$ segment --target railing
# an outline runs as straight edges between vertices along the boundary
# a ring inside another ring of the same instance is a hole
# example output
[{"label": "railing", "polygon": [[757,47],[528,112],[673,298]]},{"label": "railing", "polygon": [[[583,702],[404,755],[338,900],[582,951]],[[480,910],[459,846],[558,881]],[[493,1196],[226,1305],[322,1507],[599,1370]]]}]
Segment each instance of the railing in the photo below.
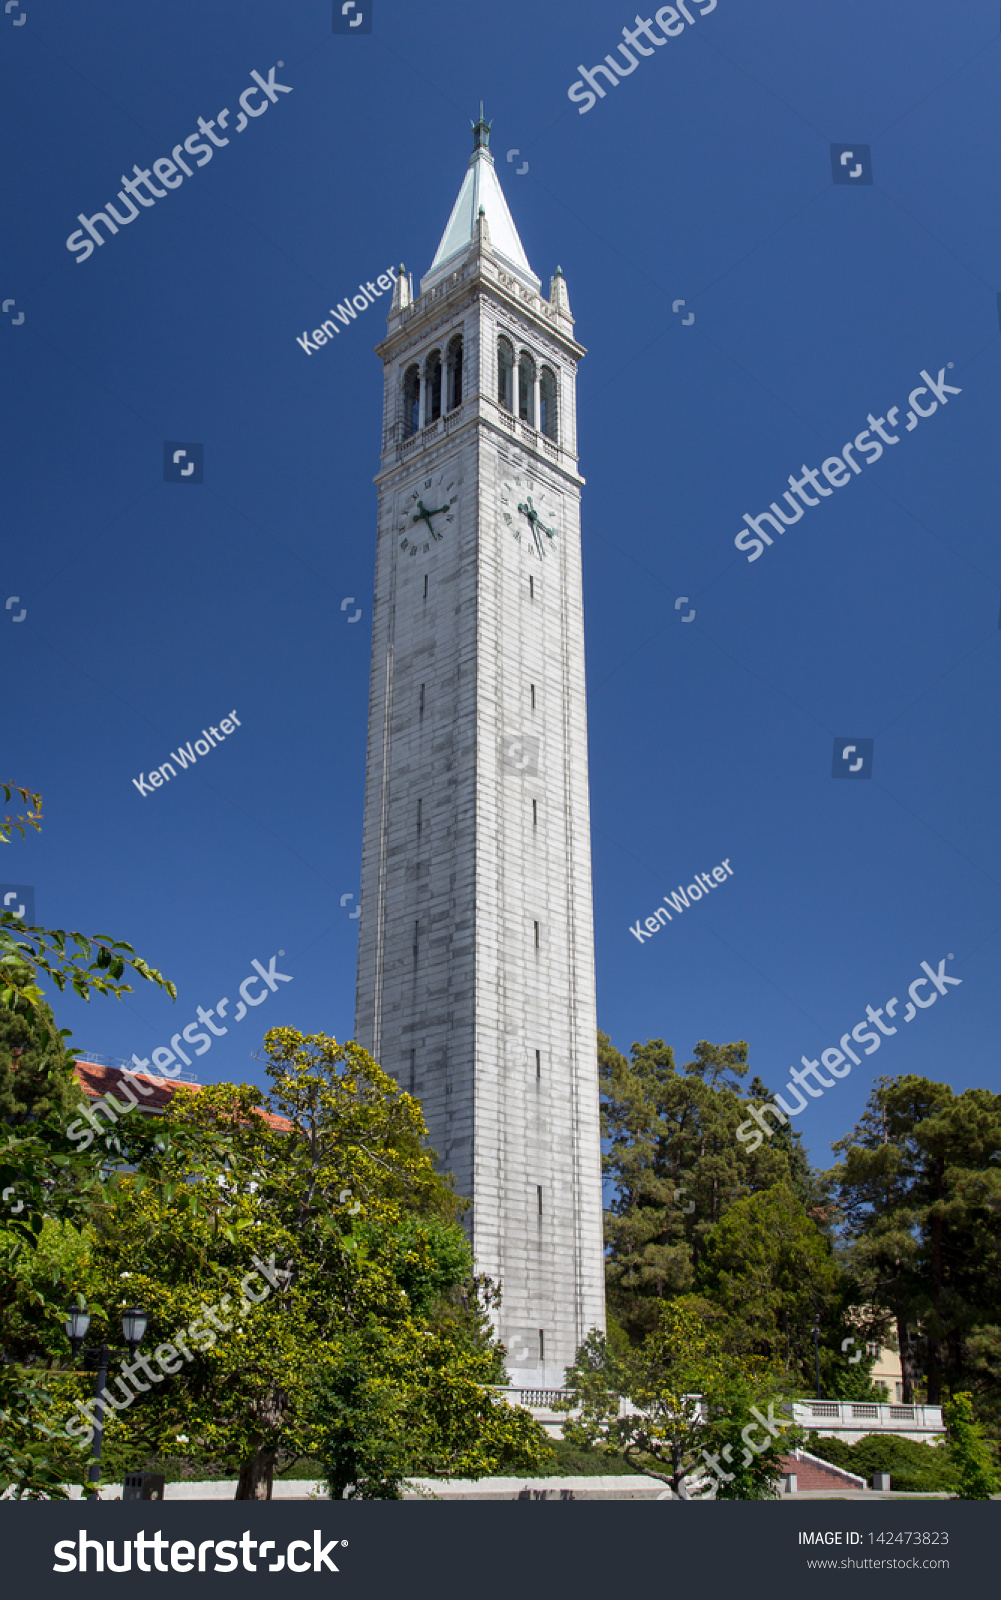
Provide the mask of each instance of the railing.
[{"label": "railing", "polygon": [[871,1424],[867,1431],[920,1431],[925,1432],[944,1431],[941,1406],[934,1405],[904,1405],[866,1402],[835,1402],[811,1401],[793,1403],[793,1419],[801,1425],[810,1426],[813,1421],[833,1422],[843,1429],[857,1430],[859,1424]]},{"label": "railing", "polygon": [[403,323],[412,317],[421,313],[436,301],[442,298],[452,290],[456,284],[464,280],[468,274],[465,266],[448,275],[442,282],[418,297],[408,306],[402,308],[400,315]]},{"label": "railing", "polygon": [[533,1388],[518,1388],[506,1386],[499,1388],[499,1392],[509,1399],[510,1403],[532,1409],[552,1409],[557,1400],[566,1400],[568,1391],[561,1389]]},{"label": "railing", "polygon": [[401,459],[422,448],[440,434],[445,435],[458,426],[463,419],[463,408],[461,404],[444,415],[427,424],[423,429],[401,441],[397,447]]},{"label": "railing", "polygon": [[[556,1403],[570,1398],[576,1407],[576,1393],[564,1389],[542,1388],[518,1388],[510,1386],[497,1386],[495,1392],[504,1397],[510,1404],[535,1410],[552,1411],[556,1409]],[[627,1397],[619,1397],[619,1417],[644,1415]],[[709,1415],[708,1404],[697,1395],[685,1395],[686,1400],[696,1402],[699,1416],[703,1421],[708,1421]]]},{"label": "railing", "polygon": [[167,1081],[179,1081],[200,1086],[198,1078],[191,1072],[183,1069],[175,1074],[158,1073],[154,1068],[136,1068],[132,1062],[89,1051],[81,1052],[74,1050],[72,1053],[79,1064],[89,1064],[119,1070],[126,1070],[137,1073],[145,1077],[158,1079],[163,1078]]}]

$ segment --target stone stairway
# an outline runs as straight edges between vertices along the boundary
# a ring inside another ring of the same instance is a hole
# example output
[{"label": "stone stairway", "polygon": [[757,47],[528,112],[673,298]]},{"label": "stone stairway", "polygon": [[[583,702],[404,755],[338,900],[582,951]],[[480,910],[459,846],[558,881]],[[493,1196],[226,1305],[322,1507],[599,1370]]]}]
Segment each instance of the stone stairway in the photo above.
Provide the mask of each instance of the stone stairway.
[{"label": "stone stairway", "polygon": [[867,1486],[864,1479],[802,1450],[796,1450],[792,1454],[780,1457],[782,1474],[796,1474],[798,1491],[865,1490]]}]

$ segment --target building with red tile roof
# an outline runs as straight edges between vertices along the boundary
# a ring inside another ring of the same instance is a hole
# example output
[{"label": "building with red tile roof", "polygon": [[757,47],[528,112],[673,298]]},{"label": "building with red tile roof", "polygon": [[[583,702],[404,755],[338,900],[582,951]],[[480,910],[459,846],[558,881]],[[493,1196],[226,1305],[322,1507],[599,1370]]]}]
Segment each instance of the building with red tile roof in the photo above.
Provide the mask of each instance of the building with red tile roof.
[{"label": "building with red tile roof", "polygon": [[[76,1078],[89,1101],[96,1101],[111,1093],[119,1107],[128,1107],[135,1096],[127,1087],[132,1080],[146,1088],[149,1093],[141,1094],[134,1108],[145,1115],[162,1115],[179,1087],[201,1093],[202,1086],[189,1073],[173,1079],[130,1068],[127,1062],[90,1053],[75,1062]],[[258,1114],[273,1131],[289,1132],[293,1124],[287,1119],[260,1108]]]}]

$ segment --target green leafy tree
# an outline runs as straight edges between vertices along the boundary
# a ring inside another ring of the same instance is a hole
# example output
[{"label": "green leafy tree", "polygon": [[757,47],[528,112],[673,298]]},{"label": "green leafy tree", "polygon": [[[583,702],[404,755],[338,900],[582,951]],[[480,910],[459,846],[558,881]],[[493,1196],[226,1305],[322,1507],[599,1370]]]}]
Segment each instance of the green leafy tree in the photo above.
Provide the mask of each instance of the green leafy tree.
[{"label": "green leafy tree", "polygon": [[538,1472],[551,1457],[544,1432],[526,1410],[509,1405],[490,1388],[496,1381],[494,1351],[470,1349],[449,1330],[422,1328],[413,1321],[390,1327],[376,1323],[339,1340],[315,1404],[316,1450],[325,1467],[333,1498],[400,1499],[406,1478],[474,1478],[506,1472]]},{"label": "green leafy tree", "polygon": [[831,1176],[839,1192],[855,1275],[873,1306],[892,1310],[901,1357],[905,1401],[912,1401],[923,1368],[928,1402],[939,1403],[946,1387],[972,1389],[997,1413],[997,1284],[1001,1269],[1001,1096],[979,1088],[956,1095],[948,1085],[911,1075],[876,1081],[863,1117],[853,1132],[833,1147],[843,1157]]},{"label": "green leafy tree", "polygon": [[[175,1453],[179,1436],[207,1456],[234,1458],[239,1470],[238,1499],[269,1495],[275,1468],[322,1448],[334,1482],[392,1486],[404,1466],[395,1423],[381,1445],[364,1436],[345,1446],[345,1430],[383,1423],[396,1408],[409,1422],[407,1470],[414,1470],[423,1437],[429,1462],[461,1461],[470,1472],[495,1457],[498,1439],[526,1428],[487,1405],[484,1384],[501,1374],[500,1351],[484,1332],[467,1241],[455,1218],[460,1202],[436,1170],[418,1103],[397,1086],[360,1046],[281,1027],[265,1036],[271,1092],[226,1085],[175,1095],[164,1126],[186,1125],[204,1137],[165,1157],[152,1149],[134,1179],[123,1179],[98,1252],[106,1273],[105,1305],[111,1307],[124,1282],[150,1312],[148,1347],[164,1342],[189,1351],[176,1372],[119,1411],[113,1435],[141,1455]],[[247,1275],[254,1260],[267,1265],[271,1293],[251,1291]],[[220,1338],[205,1336],[209,1309],[223,1325]],[[225,1165],[210,1150],[213,1131],[224,1140]],[[425,1403],[435,1409],[419,1431],[416,1421]],[[288,1132],[260,1113],[265,1110],[288,1120]]]},{"label": "green leafy tree", "polygon": [[[689,1295],[660,1305],[657,1324],[640,1344],[614,1356],[603,1335],[593,1330],[566,1374],[567,1397],[559,1404],[567,1414],[562,1433],[569,1444],[621,1455],[636,1470],[661,1481],[683,1499],[716,1483],[715,1494],[728,1498],[771,1498],[774,1494],[784,1424],[774,1422],[775,1377],[765,1366],[732,1353],[706,1304]],[[753,1408],[769,1400],[772,1426],[762,1425]],[[715,1481],[705,1474],[712,1462]]]},{"label": "green leafy tree", "polygon": [[[19,1497],[60,1497],[66,1484],[85,1484],[85,1464],[53,1420],[80,1386],[76,1377],[57,1378],[38,1369],[39,1360],[50,1358],[54,1322],[65,1306],[65,1253],[54,1246],[53,1228],[85,1229],[105,1202],[106,1191],[115,1183],[115,1156],[101,1140],[85,1155],[67,1138],[67,1128],[80,1103],[69,1051],[36,979],[41,971],[49,975],[62,992],[68,982],[85,1001],[94,993],[121,995],[130,991],[125,970],[176,995],[175,987],[124,943],[32,927],[5,911],[0,917],[0,1321],[5,1346],[0,1371],[0,1487]],[[9,843],[14,829],[24,838],[26,825],[40,829],[42,797],[15,785],[1,784],[7,805],[16,789],[28,810],[0,819],[0,842]]]},{"label": "green leafy tree", "polygon": [[840,1356],[842,1278],[830,1243],[786,1182],[737,1200],[706,1237],[697,1278],[698,1290],[725,1314],[729,1343],[768,1364],[781,1366],[807,1391],[813,1388],[814,1344],[811,1333],[814,1324],[823,1327],[824,1367],[834,1367]]},{"label": "green leafy tree", "polygon": [[995,1459],[982,1425],[974,1419],[973,1396],[968,1392],[955,1393],[943,1410],[948,1428],[951,1458],[958,1471],[959,1483],[958,1498],[971,1500],[986,1500],[998,1493],[1001,1483]]}]

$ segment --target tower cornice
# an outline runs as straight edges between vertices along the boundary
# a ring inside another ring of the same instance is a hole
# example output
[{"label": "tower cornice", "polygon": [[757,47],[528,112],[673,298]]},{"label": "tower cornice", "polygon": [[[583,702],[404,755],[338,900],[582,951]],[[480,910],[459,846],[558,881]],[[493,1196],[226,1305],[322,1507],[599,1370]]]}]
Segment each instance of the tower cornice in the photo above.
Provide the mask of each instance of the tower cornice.
[{"label": "tower cornice", "polygon": [[467,260],[440,283],[388,318],[389,329],[385,339],[375,346],[375,352],[385,362],[395,360],[411,341],[420,343],[437,323],[455,312],[465,294],[471,301],[477,293],[489,293],[496,302],[525,318],[535,328],[555,340],[569,359],[579,361],[587,351],[572,335],[573,318],[525,286],[518,277],[482,252]]}]

